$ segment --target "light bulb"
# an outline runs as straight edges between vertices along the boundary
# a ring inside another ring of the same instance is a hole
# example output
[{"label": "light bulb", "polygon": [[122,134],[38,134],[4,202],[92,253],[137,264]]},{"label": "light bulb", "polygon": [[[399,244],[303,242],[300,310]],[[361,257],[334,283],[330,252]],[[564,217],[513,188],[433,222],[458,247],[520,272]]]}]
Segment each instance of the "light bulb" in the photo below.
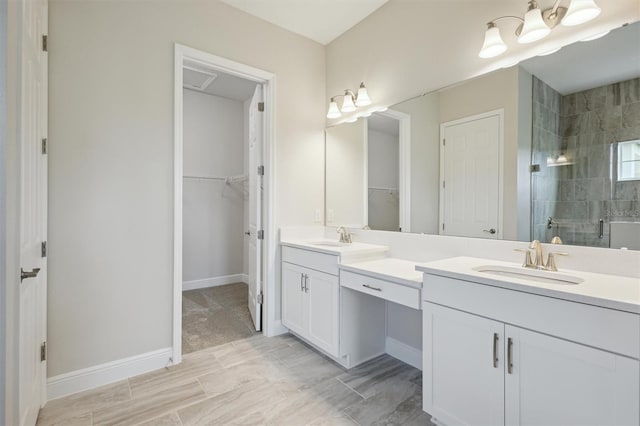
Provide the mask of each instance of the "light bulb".
[{"label": "light bulb", "polygon": [[525,44],[535,42],[547,36],[551,31],[551,30],[544,21],[541,10],[536,7],[530,9],[525,15],[523,28],[519,37],[518,38],[518,43]]},{"label": "light bulb", "polygon": [[363,82],[362,82],[359,87],[356,99],[356,106],[360,107],[370,105],[372,102],[369,96],[366,88]]},{"label": "light bulb", "polygon": [[484,43],[480,52],[479,53],[479,58],[490,58],[498,56],[505,52],[508,49],[502,38],[500,34],[499,28],[494,25],[496,24],[490,23],[486,32],[485,33],[485,38]]},{"label": "light bulb", "polygon": [[336,102],[332,99],[330,103],[327,115],[327,118],[331,119],[340,117],[341,113]]},{"label": "light bulb", "polygon": [[591,20],[598,16],[600,14],[601,10],[596,4],[594,0],[572,0],[565,15],[561,22],[562,26],[573,26],[582,24]]},{"label": "light bulb", "polygon": [[353,99],[351,95],[347,93],[346,95],[345,93],[344,99],[341,110],[343,113],[352,112],[356,110],[356,107],[353,101]]}]

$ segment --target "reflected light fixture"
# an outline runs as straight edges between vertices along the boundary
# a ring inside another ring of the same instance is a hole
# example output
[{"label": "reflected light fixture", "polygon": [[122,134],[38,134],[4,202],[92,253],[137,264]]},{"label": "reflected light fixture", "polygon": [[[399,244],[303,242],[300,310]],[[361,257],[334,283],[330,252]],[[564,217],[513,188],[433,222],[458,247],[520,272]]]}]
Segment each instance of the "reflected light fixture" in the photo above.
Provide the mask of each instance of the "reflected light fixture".
[{"label": "reflected light fixture", "polygon": [[523,18],[516,16],[502,16],[492,20],[487,25],[484,42],[479,54],[480,58],[492,58],[500,55],[506,51],[507,47],[502,38],[496,22],[507,19],[520,21],[515,33],[519,44],[526,44],[538,41],[547,36],[560,23],[564,26],[574,26],[590,21],[599,15],[601,10],[596,4],[594,0],[570,0],[568,8],[560,5],[563,0],[556,0],[553,6],[548,9],[541,9],[536,0],[529,0],[527,11]]},{"label": "reflected light fixture", "polygon": [[[334,96],[330,98],[329,108],[327,114],[327,118],[331,119],[338,118],[344,113],[355,112],[357,108],[369,105],[372,103],[371,99],[368,94],[365,84],[362,81],[356,93],[349,89],[345,89],[344,94]],[[338,107],[337,100],[340,97],[344,97],[341,109]]]}]

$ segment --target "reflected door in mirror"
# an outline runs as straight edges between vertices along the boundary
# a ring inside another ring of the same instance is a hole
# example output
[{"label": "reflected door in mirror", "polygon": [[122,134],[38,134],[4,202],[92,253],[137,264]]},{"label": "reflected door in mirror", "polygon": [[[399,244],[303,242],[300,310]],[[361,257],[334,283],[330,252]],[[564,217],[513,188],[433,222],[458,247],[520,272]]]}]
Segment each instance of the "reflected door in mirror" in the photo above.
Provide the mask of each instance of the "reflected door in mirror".
[{"label": "reflected door in mirror", "polygon": [[500,167],[500,149],[502,112],[498,111],[442,124],[443,145],[441,159],[442,196],[441,201],[441,233],[444,235],[498,239],[499,235]]}]

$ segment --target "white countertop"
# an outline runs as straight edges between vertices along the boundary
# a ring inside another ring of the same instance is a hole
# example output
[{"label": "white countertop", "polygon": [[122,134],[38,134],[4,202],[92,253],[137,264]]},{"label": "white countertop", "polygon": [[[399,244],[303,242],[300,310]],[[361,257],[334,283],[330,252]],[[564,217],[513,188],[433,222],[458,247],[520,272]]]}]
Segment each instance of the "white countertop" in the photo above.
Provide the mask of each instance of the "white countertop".
[{"label": "white countertop", "polygon": [[422,288],[423,273],[416,270],[416,262],[395,258],[383,258],[383,259],[345,264],[340,265],[341,270],[357,273],[383,280],[389,281],[416,288]]},{"label": "white countertop", "polygon": [[343,255],[355,255],[359,256],[374,255],[382,255],[389,250],[387,246],[369,244],[356,242],[346,245],[325,245],[328,244],[337,243],[337,241],[319,238],[318,239],[304,240],[283,240],[280,242],[282,245],[304,249],[322,253],[342,256]]},{"label": "white countertop", "polygon": [[529,280],[509,277],[503,277],[472,269],[484,265],[519,267],[520,265],[510,262],[468,257],[456,257],[416,265],[416,270],[424,273],[459,279],[519,291],[526,292],[633,313],[640,314],[640,279],[636,278],[560,269],[559,274],[572,275],[585,280],[578,284],[547,284]]}]

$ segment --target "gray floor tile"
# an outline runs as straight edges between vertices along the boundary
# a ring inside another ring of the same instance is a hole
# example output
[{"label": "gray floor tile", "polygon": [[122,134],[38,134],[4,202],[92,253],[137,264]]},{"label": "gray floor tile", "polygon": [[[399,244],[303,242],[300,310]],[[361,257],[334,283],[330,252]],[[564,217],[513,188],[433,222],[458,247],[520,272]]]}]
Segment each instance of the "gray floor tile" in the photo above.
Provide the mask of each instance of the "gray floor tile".
[{"label": "gray floor tile", "polygon": [[59,424],[64,420],[75,421],[76,419],[81,423],[85,415],[99,409],[111,406],[118,403],[133,399],[126,379],[115,383],[79,393],[63,398],[47,402],[46,406],[40,410],[37,425],[41,426]]},{"label": "gray floor tile", "polygon": [[153,394],[148,394],[132,400],[117,404],[106,409],[97,410],[93,414],[93,423],[95,426],[104,425],[133,425],[150,420],[176,410],[178,408],[203,400],[206,396],[198,382],[194,380],[193,382],[180,386],[169,388]]},{"label": "gray floor tile", "polygon": [[[347,371],[331,360],[291,335],[268,338],[259,335],[184,355],[181,365],[152,372],[91,391],[50,402],[40,415],[38,425],[59,425],[78,426],[124,424],[137,424],[166,426],[191,425],[270,425],[287,426],[312,425],[316,426],[389,425],[430,425],[430,416],[422,411],[422,376],[420,371],[386,355]],[[217,292],[231,294],[235,291],[227,288]]]}]

